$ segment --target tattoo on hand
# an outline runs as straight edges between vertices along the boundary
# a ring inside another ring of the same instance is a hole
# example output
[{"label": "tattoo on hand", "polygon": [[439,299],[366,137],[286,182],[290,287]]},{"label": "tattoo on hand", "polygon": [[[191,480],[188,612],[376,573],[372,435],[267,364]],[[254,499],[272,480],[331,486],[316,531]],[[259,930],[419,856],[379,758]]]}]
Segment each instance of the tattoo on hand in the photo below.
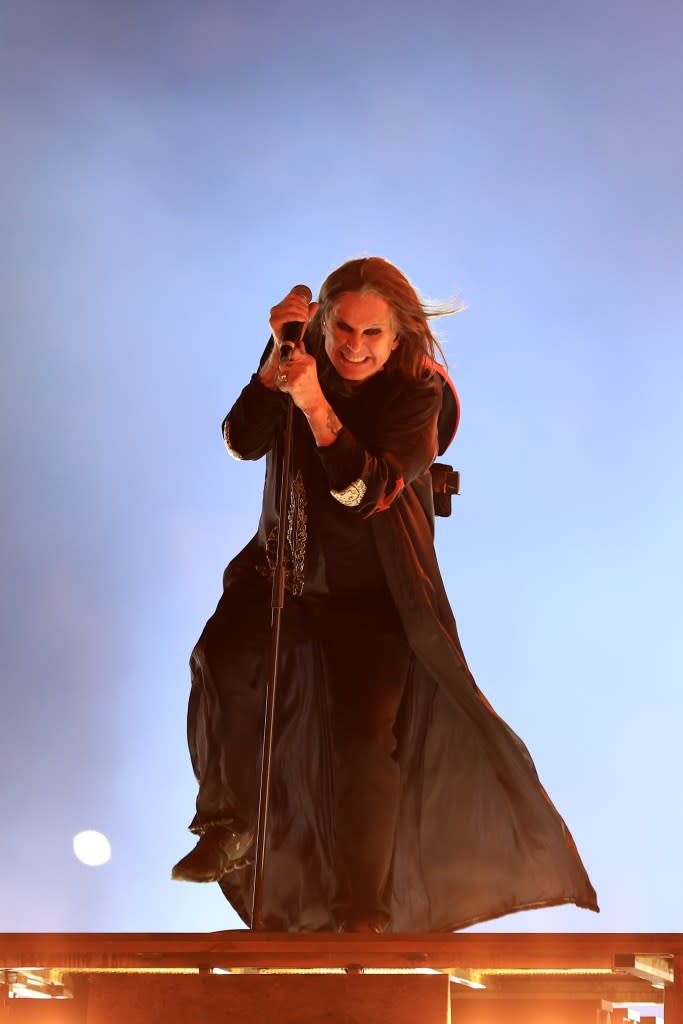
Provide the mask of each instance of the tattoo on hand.
[{"label": "tattoo on hand", "polygon": [[332,408],[328,407],[326,422],[326,427],[336,436],[342,431],[342,425]]}]

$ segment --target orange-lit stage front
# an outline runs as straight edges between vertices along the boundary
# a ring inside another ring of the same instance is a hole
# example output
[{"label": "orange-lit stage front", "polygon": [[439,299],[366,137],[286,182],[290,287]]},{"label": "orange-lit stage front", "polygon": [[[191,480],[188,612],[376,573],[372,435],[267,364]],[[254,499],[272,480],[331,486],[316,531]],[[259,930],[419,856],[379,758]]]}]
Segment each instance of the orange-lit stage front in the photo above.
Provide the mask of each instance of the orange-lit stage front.
[{"label": "orange-lit stage front", "polygon": [[683,1024],[683,934],[478,933],[376,934],[287,934],[239,931],[206,934],[78,933],[15,933],[0,935],[0,1020],[89,1024],[169,1024],[211,1021],[250,1022],[353,1024],[509,1024],[613,1024],[626,1020],[652,1021],[663,1016],[666,1024]]}]

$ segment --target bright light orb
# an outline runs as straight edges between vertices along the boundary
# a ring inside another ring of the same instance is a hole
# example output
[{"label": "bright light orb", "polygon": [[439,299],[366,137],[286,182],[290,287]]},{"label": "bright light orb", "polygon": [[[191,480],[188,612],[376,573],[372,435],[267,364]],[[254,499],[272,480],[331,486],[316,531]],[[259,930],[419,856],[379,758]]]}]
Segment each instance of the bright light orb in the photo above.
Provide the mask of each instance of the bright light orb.
[{"label": "bright light orb", "polygon": [[84,830],[73,837],[73,847],[76,857],[84,864],[88,866],[100,866],[111,859],[111,845],[107,837],[99,831],[93,830]]}]

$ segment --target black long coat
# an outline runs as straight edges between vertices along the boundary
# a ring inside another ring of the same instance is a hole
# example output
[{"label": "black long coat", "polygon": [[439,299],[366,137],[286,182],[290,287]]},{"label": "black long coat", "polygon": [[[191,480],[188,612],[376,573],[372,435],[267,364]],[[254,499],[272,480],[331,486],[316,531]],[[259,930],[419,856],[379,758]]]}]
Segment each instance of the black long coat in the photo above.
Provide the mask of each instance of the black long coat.
[{"label": "black long coat", "polygon": [[[401,799],[393,862],[390,929],[395,931],[452,930],[518,910],[569,903],[597,911],[596,897],[568,829],[543,788],[525,745],[495,712],[476,685],[465,661],[435,555],[433,499],[429,467],[450,430],[441,379],[419,385],[384,371],[353,391],[328,376],[327,396],[345,427],[333,445],[318,450],[303,415],[295,410],[293,470],[287,530],[289,563],[274,761],[274,778],[264,897],[264,926],[275,929],[308,930],[334,928],[329,909],[334,886],[333,823],[330,819],[330,729],[316,674],[320,664],[307,601],[324,599],[326,584],[319,529],[324,517],[353,516],[372,536],[388,588],[414,656],[398,722]],[[228,566],[213,631],[231,651],[243,644],[243,626],[230,630],[252,607],[263,626],[262,656],[241,661],[244,678],[232,681],[232,692],[256,694],[260,709],[268,641],[264,608],[278,522],[279,461],[285,398],[267,389],[254,376],[223,423],[226,444],[236,458],[267,458],[262,514],[256,536]],[[189,724],[190,749],[198,779],[207,774],[220,726],[215,710],[221,699],[195,664]],[[220,884],[226,896],[248,924],[251,910],[252,869],[227,874]],[[258,744],[255,732],[250,756],[222,772],[236,803],[255,790],[225,777],[244,771],[247,782],[257,774]],[[236,808],[242,821],[254,821],[255,806]],[[349,671],[353,671],[353,649],[349,651]]]}]

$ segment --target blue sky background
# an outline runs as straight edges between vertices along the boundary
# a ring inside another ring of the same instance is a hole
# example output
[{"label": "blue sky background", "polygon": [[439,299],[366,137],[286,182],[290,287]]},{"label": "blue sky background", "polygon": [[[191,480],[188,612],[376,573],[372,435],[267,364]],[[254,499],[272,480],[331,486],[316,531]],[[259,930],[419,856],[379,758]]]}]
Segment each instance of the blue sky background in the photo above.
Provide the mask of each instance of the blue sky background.
[{"label": "blue sky background", "polygon": [[[11,0],[0,7],[0,254],[2,502],[0,608],[2,638],[0,930],[211,930],[238,924],[218,889],[171,883],[170,867],[188,848],[195,789],[185,745],[187,657],[220,593],[222,568],[256,529],[263,466],[232,462],[222,449],[219,424],[264,347],[269,307],[300,280],[316,290],[331,268],[359,254],[382,254],[398,264],[429,298],[461,295],[469,309],[439,326],[463,406],[462,428],[449,454],[464,479],[454,516],[438,523],[438,552],[468,659],[485,694],[529,746],[542,780],[573,832],[602,903],[600,917],[571,907],[516,915],[481,927],[495,930],[677,931],[683,928],[681,762],[683,291],[683,8],[675,0],[365,3],[63,0]],[[101,829],[112,839],[113,859],[104,868],[86,868],[72,855],[71,836],[83,828]]]}]

